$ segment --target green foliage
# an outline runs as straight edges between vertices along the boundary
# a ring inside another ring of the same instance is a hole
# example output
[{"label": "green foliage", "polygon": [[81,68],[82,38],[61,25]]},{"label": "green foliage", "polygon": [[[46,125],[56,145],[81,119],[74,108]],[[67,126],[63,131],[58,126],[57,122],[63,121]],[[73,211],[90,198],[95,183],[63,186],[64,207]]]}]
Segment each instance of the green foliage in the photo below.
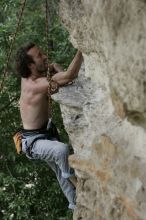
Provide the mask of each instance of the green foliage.
[{"label": "green foliage", "polygon": [[[8,74],[4,81],[3,88],[0,94],[0,175],[0,219],[5,220],[28,220],[67,220],[72,219],[72,212],[67,209],[67,201],[59,187],[54,174],[48,167],[47,164],[37,161],[30,161],[24,156],[18,156],[15,151],[12,139],[12,135],[21,125],[21,121],[19,111],[19,106],[18,101],[20,93],[20,79],[15,77],[14,61],[16,50],[23,44],[29,41],[33,41],[45,50],[47,49],[45,33],[45,9],[43,3],[38,0],[30,0],[26,2],[26,6],[20,28],[14,45],[8,70]],[[66,68],[74,55],[75,51],[68,40],[68,33],[61,25],[58,16],[58,0],[48,0],[49,4],[49,46],[50,50],[49,52],[50,62],[58,62]],[[16,30],[16,26],[20,4],[20,0],[0,0],[0,57],[0,81],[3,77],[3,68],[7,58],[13,34]],[[63,141],[68,141],[68,137],[64,130],[64,128],[60,114],[60,110],[58,104],[54,103],[54,120],[58,126]]]},{"label": "green foliage", "polygon": [[3,173],[0,174],[0,203],[1,211],[0,215],[1,219],[32,219],[41,220],[46,219],[52,220],[59,219],[60,216],[64,216],[64,213],[67,212],[66,209],[67,204],[57,183],[53,172],[47,168],[45,163],[40,165],[40,162],[31,162],[21,161],[17,158],[18,160],[12,162],[12,161],[6,164],[7,169],[5,174]]}]

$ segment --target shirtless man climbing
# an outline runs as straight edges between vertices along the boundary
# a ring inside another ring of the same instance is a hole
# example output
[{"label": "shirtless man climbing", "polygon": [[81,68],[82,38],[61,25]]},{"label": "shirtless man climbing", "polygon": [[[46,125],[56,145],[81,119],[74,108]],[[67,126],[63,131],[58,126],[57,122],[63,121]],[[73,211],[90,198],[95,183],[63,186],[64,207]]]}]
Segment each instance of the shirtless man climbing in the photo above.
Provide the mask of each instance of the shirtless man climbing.
[{"label": "shirtless man climbing", "polygon": [[30,43],[25,46],[20,48],[17,53],[16,60],[17,73],[21,76],[21,88],[20,107],[20,111],[23,125],[22,136],[22,150],[26,155],[30,159],[39,159],[47,162],[48,164],[56,174],[56,176],[63,191],[65,195],[69,202],[69,208],[74,209],[75,205],[75,190],[76,180],[73,169],[70,168],[68,162],[68,145],[61,142],[56,139],[49,134],[48,129],[50,125],[48,122],[48,93],[49,83],[47,79],[47,71],[49,66],[49,70],[55,73],[51,79],[51,87],[55,90],[58,86],[62,86],[68,83],[77,77],[82,61],[82,55],[80,51],[77,52],[74,58],[68,68],[67,71],[63,71],[61,67],[57,64],[48,64],[47,56],[42,52],[40,48],[33,43]]}]

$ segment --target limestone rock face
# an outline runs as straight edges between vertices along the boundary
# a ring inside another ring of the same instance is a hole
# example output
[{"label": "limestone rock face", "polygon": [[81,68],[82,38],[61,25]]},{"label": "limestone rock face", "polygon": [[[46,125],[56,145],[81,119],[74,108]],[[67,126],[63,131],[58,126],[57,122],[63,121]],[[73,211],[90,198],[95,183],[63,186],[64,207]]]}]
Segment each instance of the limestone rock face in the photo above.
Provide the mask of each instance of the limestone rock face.
[{"label": "limestone rock face", "polygon": [[61,89],[54,97],[61,105],[62,114],[65,126],[74,150],[74,155],[70,157],[70,165],[75,168],[78,179],[77,194],[77,207],[74,213],[74,220],[146,220],[146,113],[146,0],[76,0],[60,0],[60,15],[63,23],[70,33],[70,38],[74,46],[83,52],[84,60],[79,76],[73,85]]}]

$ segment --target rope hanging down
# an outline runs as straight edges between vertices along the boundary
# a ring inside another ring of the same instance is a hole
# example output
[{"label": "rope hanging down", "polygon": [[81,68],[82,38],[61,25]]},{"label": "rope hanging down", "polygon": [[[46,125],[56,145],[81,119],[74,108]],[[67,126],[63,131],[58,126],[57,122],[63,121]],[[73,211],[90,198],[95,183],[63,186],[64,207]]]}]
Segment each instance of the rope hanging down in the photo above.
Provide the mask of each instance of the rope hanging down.
[{"label": "rope hanging down", "polygon": [[[51,76],[49,72],[49,67],[47,73],[47,78],[49,82],[48,95],[49,108],[48,111],[48,117],[51,118],[53,114],[52,104],[51,93],[52,89],[51,88]],[[49,31],[48,26],[49,28],[49,20],[48,13],[49,15],[48,4],[48,0],[45,0],[46,6],[46,35],[47,51],[47,60],[49,63],[49,34],[48,36]]]},{"label": "rope hanging down", "polygon": [[48,36],[49,31],[48,26],[49,28],[49,21],[48,12],[49,14],[48,5],[48,0],[45,0],[46,6],[46,36],[47,50],[47,59],[49,56],[49,46],[48,48],[49,42],[49,34]]},{"label": "rope hanging down", "polygon": [[9,51],[7,57],[6,62],[4,66],[3,74],[1,83],[0,84],[0,92],[2,92],[4,81],[7,75],[7,72],[10,59],[12,52],[12,51],[16,37],[19,29],[22,18],[26,3],[26,0],[24,0],[19,4],[21,4],[20,9],[18,14],[17,23],[16,29],[12,37],[10,44]]}]

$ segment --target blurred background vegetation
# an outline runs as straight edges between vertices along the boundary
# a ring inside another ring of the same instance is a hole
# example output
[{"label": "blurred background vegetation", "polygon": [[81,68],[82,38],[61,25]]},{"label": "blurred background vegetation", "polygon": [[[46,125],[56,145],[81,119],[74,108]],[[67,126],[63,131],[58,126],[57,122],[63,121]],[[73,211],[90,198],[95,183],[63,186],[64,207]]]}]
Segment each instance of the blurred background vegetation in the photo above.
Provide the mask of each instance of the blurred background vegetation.
[{"label": "blurred background vegetation", "polygon": [[[61,190],[54,174],[45,163],[37,161],[30,161],[24,156],[26,155],[18,156],[16,153],[12,138],[13,134],[21,125],[19,110],[20,79],[16,77],[14,65],[16,50],[22,45],[29,41],[34,42],[38,45],[46,52],[48,45],[49,49],[49,56],[50,62],[57,62],[66,68],[75,54],[75,50],[70,43],[68,39],[68,34],[61,24],[58,14],[58,6],[59,0],[48,0],[49,8],[49,45],[46,44],[45,31],[45,1],[33,0],[27,0],[22,21],[20,27],[13,49],[8,68],[8,73],[5,78],[2,90],[0,92],[0,220],[7,220],[68,220],[72,219],[72,212],[67,209],[68,203]],[[16,25],[21,4],[20,0],[0,0],[0,80],[2,82],[4,65],[5,64],[11,43],[12,37],[16,29]],[[60,110],[58,104],[53,103],[54,111],[54,119],[60,132],[62,141],[67,142],[68,138],[63,126]]]}]

